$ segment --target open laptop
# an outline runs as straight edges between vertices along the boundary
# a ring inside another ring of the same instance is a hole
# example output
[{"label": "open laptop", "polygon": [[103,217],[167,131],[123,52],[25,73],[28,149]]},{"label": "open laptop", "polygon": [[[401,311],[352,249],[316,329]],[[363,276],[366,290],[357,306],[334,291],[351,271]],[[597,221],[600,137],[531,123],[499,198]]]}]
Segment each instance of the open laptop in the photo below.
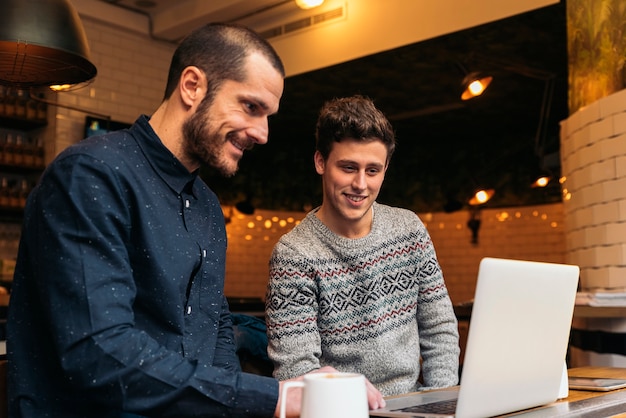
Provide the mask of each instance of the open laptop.
[{"label": "open laptop", "polygon": [[[480,263],[477,283],[460,383],[458,387],[426,392],[421,392],[388,398],[386,408],[370,411],[370,416],[395,417],[442,417],[473,418],[490,417],[548,404],[557,400],[562,379],[579,276],[579,267],[570,265],[490,258],[484,258]],[[449,411],[432,412],[421,412],[423,404],[440,403],[453,403]]]}]

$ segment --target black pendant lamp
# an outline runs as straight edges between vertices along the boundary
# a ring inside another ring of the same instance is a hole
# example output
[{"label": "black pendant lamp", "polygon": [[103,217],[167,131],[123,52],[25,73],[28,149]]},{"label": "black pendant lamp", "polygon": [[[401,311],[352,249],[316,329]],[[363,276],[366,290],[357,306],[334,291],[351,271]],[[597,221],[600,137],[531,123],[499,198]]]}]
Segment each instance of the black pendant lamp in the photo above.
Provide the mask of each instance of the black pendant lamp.
[{"label": "black pendant lamp", "polygon": [[83,27],[77,12],[68,0],[1,0],[0,5],[0,84],[24,87],[33,87],[66,84],[78,84],[94,79],[98,69],[89,61],[89,49]]}]

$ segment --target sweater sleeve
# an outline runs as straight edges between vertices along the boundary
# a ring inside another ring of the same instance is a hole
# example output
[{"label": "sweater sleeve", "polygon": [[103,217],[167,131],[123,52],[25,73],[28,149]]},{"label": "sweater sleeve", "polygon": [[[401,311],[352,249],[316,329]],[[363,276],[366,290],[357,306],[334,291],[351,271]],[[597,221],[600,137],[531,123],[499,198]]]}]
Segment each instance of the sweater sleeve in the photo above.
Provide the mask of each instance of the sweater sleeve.
[{"label": "sweater sleeve", "polygon": [[320,368],[321,342],[317,324],[318,307],[317,288],[313,274],[294,246],[288,244],[284,236],[275,247],[270,260],[270,274],[266,299],[266,317],[268,341],[268,355],[274,364],[274,377],[280,380],[290,379],[316,369]]},{"label": "sweater sleeve", "polygon": [[446,287],[441,269],[437,260],[434,247],[428,234],[424,228],[423,241],[421,246],[423,250],[419,272],[420,290],[417,316],[419,333],[420,349],[422,357],[422,371],[424,383],[423,389],[446,387],[458,384],[458,372],[460,351],[457,319]]}]

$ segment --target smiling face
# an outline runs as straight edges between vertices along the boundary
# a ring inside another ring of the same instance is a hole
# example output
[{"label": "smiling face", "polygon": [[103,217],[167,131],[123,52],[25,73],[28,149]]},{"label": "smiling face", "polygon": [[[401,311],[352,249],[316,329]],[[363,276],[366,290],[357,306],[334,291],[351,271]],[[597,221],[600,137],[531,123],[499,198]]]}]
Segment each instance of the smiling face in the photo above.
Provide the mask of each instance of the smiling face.
[{"label": "smiling face", "polygon": [[184,159],[192,166],[206,164],[216,169],[225,176],[231,176],[235,174],[244,151],[250,149],[256,144],[265,144],[268,140],[268,117],[278,111],[279,101],[283,91],[283,77],[262,55],[252,54],[247,58],[246,67],[247,79],[242,82],[226,80],[212,99],[205,98],[198,106],[197,111],[183,124],[183,134],[184,138],[183,149]]},{"label": "smiling face", "polygon": [[388,154],[386,146],[379,140],[363,140],[346,139],[334,143],[326,161],[319,152],[315,153],[314,159],[317,173],[322,176],[323,190],[323,203],[317,215],[334,233],[350,238],[357,238],[367,235],[371,229],[372,215],[372,206],[380,191],[386,171]]}]

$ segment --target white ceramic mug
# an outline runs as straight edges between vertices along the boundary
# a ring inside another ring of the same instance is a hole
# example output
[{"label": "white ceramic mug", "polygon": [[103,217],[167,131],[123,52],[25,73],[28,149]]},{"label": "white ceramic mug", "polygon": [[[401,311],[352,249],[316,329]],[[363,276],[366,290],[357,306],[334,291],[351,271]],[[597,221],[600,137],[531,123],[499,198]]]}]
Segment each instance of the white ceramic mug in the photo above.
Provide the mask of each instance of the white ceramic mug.
[{"label": "white ceramic mug", "polygon": [[302,381],[287,382],[283,385],[281,397],[280,418],[285,418],[287,391],[291,388],[303,387],[301,410],[300,418],[368,418],[369,414],[365,378],[362,374],[354,373],[330,372],[332,373],[312,373],[305,375]]}]

